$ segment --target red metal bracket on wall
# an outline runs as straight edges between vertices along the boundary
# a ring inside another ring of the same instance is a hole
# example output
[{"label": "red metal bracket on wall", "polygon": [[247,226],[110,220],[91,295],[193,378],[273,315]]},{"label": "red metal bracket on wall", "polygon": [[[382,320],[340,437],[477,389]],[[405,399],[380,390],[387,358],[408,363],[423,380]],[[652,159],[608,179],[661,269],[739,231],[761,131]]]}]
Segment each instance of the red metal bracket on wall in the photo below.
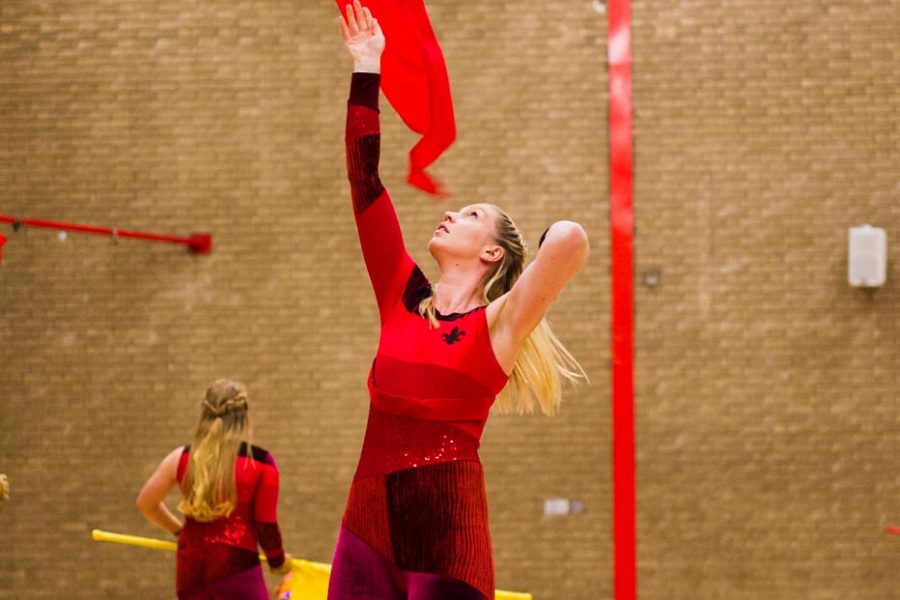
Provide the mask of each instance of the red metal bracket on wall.
[{"label": "red metal bracket on wall", "polygon": [[631,18],[630,0],[609,0],[607,4],[608,20],[608,53],[610,163],[610,200],[612,313],[611,317],[612,349],[613,487],[614,539],[614,600],[636,600],[636,482],[635,471],[633,333],[634,328],[633,249],[633,174]]},{"label": "red metal bracket on wall", "polygon": [[[108,236],[116,238],[128,238],[186,245],[192,254],[210,254],[212,246],[212,238],[210,233],[194,233],[186,237],[174,236],[113,228],[51,221],[26,218],[21,219],[5,215],[0,215],[0,223],[10,223],[16,231],[23,226],[38,228],[54,229],[64,231]],[[0,251],[7,240],[4,236],[0,235]]]}]

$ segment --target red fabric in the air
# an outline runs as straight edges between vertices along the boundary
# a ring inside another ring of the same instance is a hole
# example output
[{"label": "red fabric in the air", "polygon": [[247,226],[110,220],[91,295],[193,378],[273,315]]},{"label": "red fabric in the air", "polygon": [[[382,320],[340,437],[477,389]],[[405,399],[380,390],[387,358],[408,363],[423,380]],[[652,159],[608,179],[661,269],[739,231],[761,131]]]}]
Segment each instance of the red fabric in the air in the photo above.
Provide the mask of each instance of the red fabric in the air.
[{"label": "red fabric in the air", "polygon": [[[456,140],[456,128],[448,72],[442,51],[431,25],[423,0],[362,0],[362,4],[368,7],[381,26],[386,39],[386,46],[382,58],[382,75],[381,86],[388,100],[408,127],[423,136],[411,150],[408,183],[430,194],[446,195],[443,185],[424,171]],[[336,0],[337,6],[344,15],[347,0]]]}]

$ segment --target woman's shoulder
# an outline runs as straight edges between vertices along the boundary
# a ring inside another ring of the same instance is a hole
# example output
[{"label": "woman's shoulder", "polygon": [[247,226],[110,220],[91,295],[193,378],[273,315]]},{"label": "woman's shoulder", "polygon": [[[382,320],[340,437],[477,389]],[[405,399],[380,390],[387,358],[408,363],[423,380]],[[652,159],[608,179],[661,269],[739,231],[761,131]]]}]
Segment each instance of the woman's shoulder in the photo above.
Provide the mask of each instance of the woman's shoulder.
[{"label": "woman's shoulder", "polygon": [[190,452],[190,445],[183,445],[175,448],[167,454],[166,458],[163,460],[174,462],[179,462],[185,460],[189,456]]},{"label": "woman's shoulder", "polygon": [[253,444],[249,445],[249,452],[247,445],[243,443],[240,454],[257,462],[273,466],[275,466],[274,456],[266,449]]}]

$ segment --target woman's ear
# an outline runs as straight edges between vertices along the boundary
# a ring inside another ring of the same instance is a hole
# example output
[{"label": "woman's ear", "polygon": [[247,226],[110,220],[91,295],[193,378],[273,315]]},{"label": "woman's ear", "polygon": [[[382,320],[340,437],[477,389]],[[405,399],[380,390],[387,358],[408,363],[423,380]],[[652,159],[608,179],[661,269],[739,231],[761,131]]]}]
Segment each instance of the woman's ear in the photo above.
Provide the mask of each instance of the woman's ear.
[{"label": "woman's ear", "polygon": [[504,249],[498,245],[491,245],[493,246],[488,246],[483,250],[481,255],[482,259],[486,261],[491,263],[499,261],[504,257],[505,253]]}]

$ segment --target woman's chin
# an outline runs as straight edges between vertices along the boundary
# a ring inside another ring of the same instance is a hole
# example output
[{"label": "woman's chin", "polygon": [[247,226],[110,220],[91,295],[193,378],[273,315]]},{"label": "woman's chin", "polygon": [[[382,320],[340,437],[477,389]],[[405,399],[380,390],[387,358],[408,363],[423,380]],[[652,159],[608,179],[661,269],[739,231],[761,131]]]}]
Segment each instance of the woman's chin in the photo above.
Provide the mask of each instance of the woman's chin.
[{"label": "woman's chin", "polygon": [[429,252],[436,260],[453,254],[452,250],[452,246],[448,245],[447,240],[443,240],[441,234],[437,234],[430,239],[427,246]]}]

